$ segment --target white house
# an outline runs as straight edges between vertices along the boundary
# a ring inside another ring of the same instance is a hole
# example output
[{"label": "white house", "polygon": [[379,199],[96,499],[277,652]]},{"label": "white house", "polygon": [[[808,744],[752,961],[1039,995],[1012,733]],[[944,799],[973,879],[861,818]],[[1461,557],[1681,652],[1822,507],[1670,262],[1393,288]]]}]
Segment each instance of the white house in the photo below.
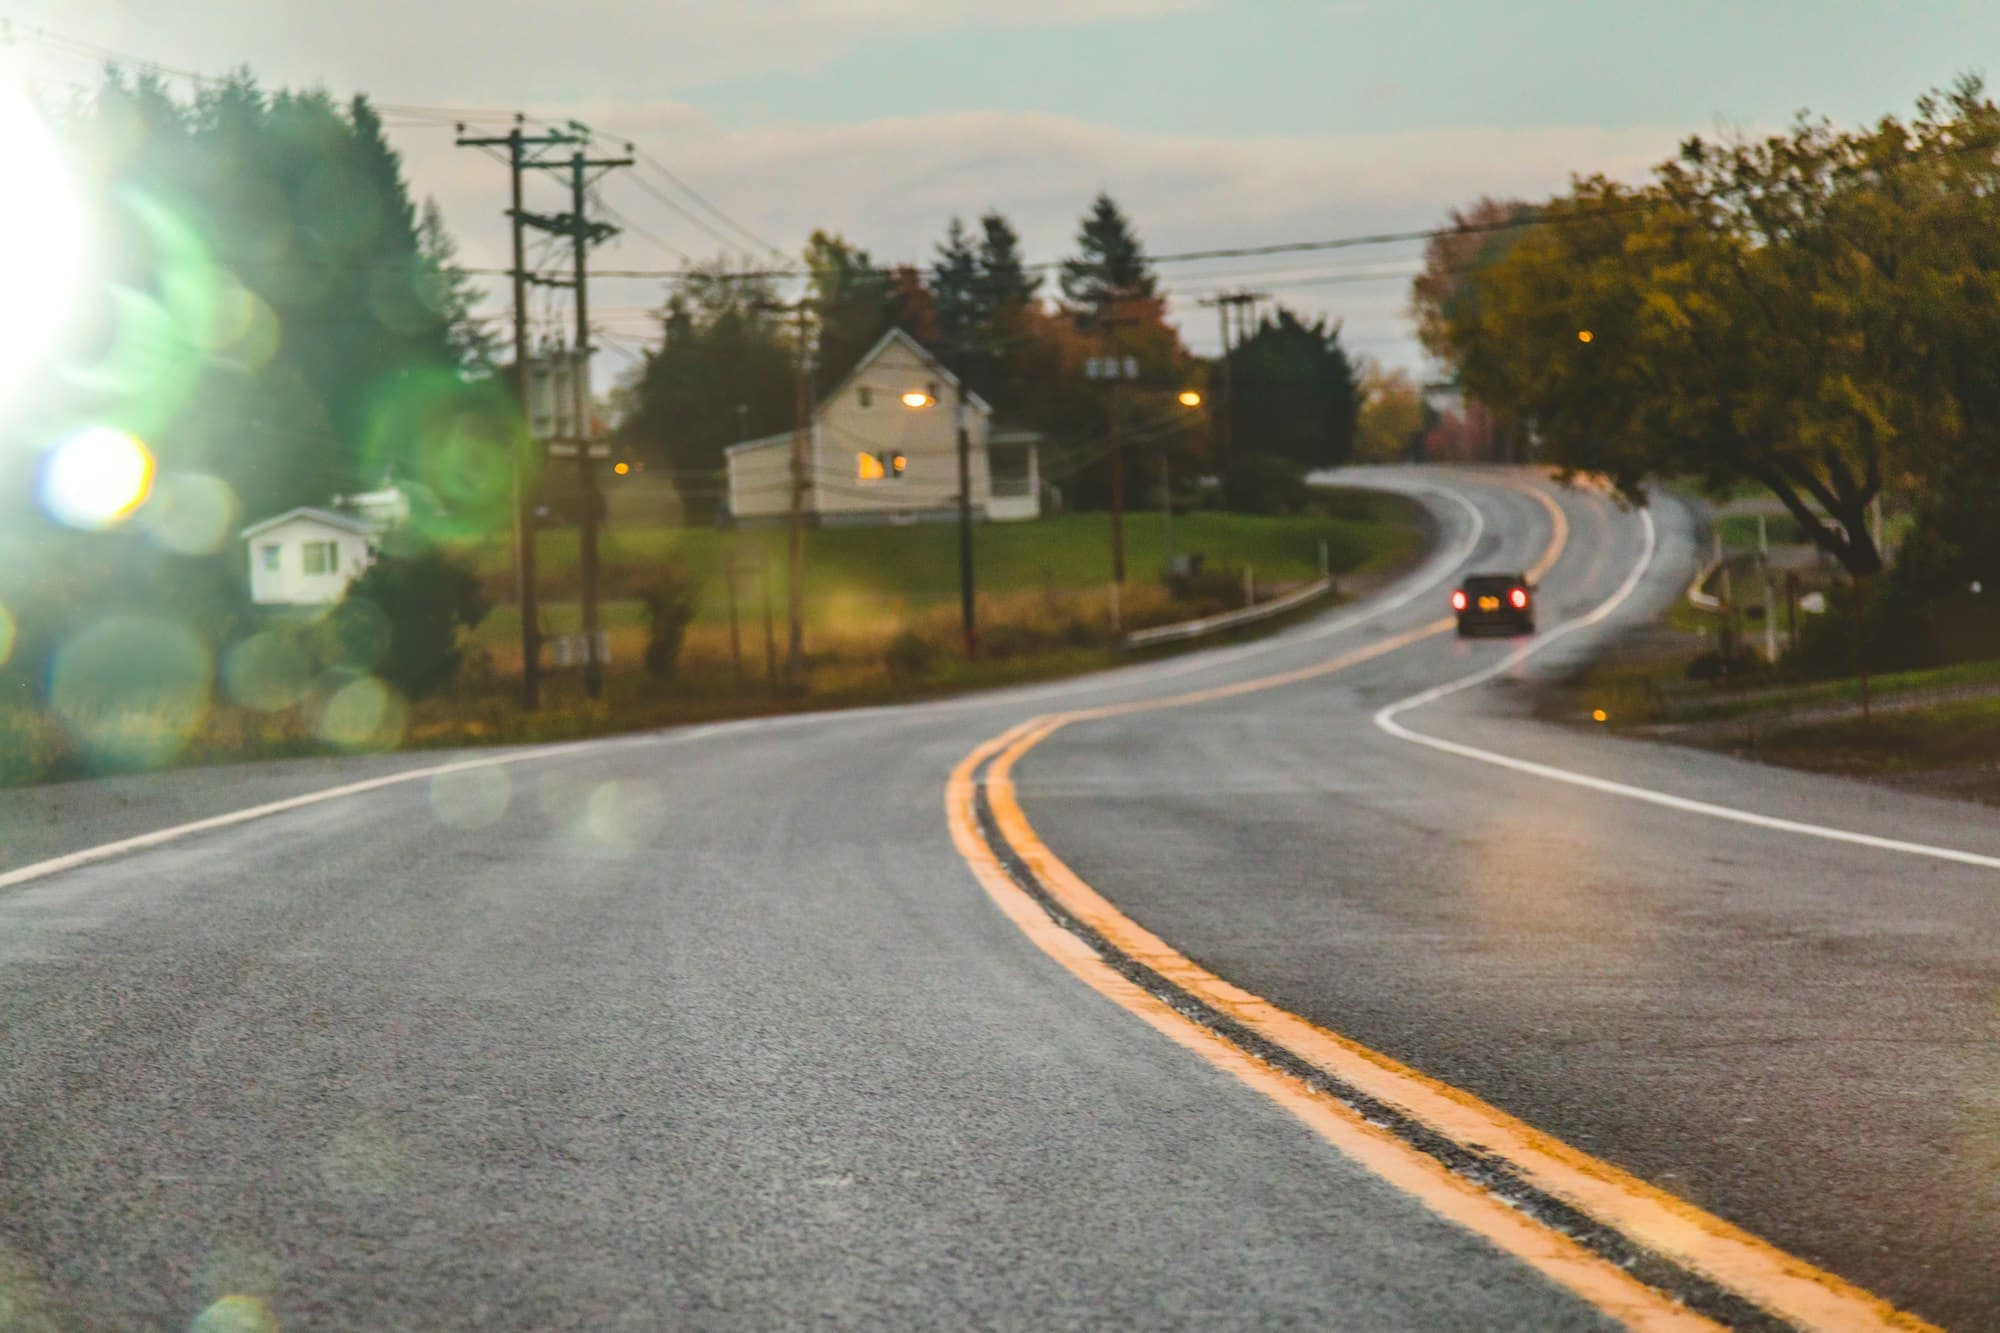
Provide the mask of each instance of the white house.
[{"label": "white house", "polygon": [[[959,487],[955,420],[958,378],[906,332],[892,328],[816,406],[808,434],[804,508],[822,524],[883,522],[955,517]],[[976,394],[966,392],[971,505],[977,517],[996,521],[1033,519],[1041,512],[1036,434],[994,426],[992,408]],[[726,449],[729,513],[736,520],[771,520],[788,516],[791,508],[793,431],[733,444]]]},{"label": "white house", "polygon": [[261,605],[315,605],[339,601],[351,581],[373,563],[384,524],[353,513],[301,506],[245,528],[240,535],[246,540],[252,601]]}]

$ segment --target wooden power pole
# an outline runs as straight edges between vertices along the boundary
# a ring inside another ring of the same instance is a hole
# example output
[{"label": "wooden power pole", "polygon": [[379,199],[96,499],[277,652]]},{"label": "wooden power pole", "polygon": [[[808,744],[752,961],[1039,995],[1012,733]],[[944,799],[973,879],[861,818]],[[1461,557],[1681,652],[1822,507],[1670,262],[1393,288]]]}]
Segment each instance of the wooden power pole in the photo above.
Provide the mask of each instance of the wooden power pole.
[{"label": "wooden power pole", "polygon": [[803,589],[805,570],[805,516],[813,392],[812,379],[813,363],[809,332],[809,304],[802,299],[797,306],[798,336],[798,360],[795,397],[795,424],[790,464],[791,480],[789,539],[788,610],[788,641],[785,673],[787,685],[794,690],[803,686],[805,675],[803,639]]},{"label": "wooden power pole", "polygon": [[573,136],[560,132],[527,136],[518,124],[505,137],[466,137],[464,124],[458,125],[457,146],[506,149],[510,176],[510,220],[512,251],[513,347],[517,398],[523,419],[525,447],[517,452],[513,465],[513,485],[515,580],[521,622],[522,678],[522,707],[532,711],[539,705],[540,641],[536,571],[535,442],[527,426],[531,413],[531,366],[528,348],[527,282],[524,233],[528,218],[523,205],[523,173],[529,165],[544,165],[529,158],[529,149],[571,143]]},{"label": "wooden power pole", "polygon": [[[1236,491],[1233,428],[1234,398],[1231,361],[1232,345],[1230,311],[1236,309],[1245,311],[1268,294],[1239,289],[1202,300],[1200,304],[1214,307],[1218,311],[1220,338],[1220,354],[1217,368],[1219,392],[1211,406],[1211,418],[1217,468],[1221,478],[1225,506],[1233,500]],[[1238,325],[1239,335],[1243,326],[1239,318]]]},{"label": "wooden power pole", "polygon": [[602,697],[603,665],[600,649],[598,525],[601,502],[590,425],[590,359],[592,348],[586,273],[588,247],[617,233],[609,223],[589,221],[586,211],[589,170],[605,171],[633,165],[633,157],[592,159],[579,149],[570,159],[572,212],[568,216],[573,249],[575,336],[575,364],[573,375],[576,398],[577,452],[582,510],[580,521],[580,563],[585,692],[591,699]]}]

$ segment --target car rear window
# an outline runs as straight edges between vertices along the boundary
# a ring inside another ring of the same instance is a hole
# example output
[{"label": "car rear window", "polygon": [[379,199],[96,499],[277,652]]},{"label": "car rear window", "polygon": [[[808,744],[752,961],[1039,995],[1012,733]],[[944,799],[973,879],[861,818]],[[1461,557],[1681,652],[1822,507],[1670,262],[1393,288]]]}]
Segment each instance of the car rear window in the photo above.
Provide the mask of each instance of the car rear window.
[{"label": "car rear window", "polygon": [[1472,594],[1491,593],[1504,593],[1512,588],[1524,584],[1518,577],[1503,575],[1468,576],[1464,585],[1467,592]]}]

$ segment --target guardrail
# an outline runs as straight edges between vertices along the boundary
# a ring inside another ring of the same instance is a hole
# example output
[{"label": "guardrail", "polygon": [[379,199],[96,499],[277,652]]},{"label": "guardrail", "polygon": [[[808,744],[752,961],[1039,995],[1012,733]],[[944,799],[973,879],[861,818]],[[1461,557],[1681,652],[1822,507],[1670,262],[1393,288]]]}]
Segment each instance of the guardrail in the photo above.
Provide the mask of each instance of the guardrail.
[{"label": "guardrail", "polygon": [[1126,650],[1205,637],[1278,616],[1330,593],[1335,586],[1331,577],[1323,577],[1296,590],[1267,602],[1198,619],[1135,631],[1125,635],[1122,645]]},{"label": "guardrail", "polygon": [[1704,591],[1705,585],[1721,567],[1724,562],[1723,558],[1719,557],[1705,564],[1697,574],[1687,590],[1686,597],[1690,604],[1701,610],[1713,612],[1721,610],[1723,605],[1721,599]]}]

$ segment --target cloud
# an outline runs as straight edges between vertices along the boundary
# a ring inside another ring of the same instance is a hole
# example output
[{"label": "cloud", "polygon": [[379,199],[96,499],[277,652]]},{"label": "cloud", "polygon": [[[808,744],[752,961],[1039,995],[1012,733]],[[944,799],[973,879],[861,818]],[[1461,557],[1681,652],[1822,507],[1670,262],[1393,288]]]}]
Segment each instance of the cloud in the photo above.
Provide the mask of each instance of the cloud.
[{"label": "cloud", "polygon": [[1059,28],[1144,19],[1207,7],[1213,0],[1013,0],[997,6],[984,0],[726,0],[722,3],[633,5],[629,0],[575,0],[558,11],[523,2],[476,5],[445,0],[351,0],[329,5],[280,4],[265,0],[187,0],[170,26],[160,24],[157,0],[27,0],[22,27],[47,26],[69,36],[212,73],[246,62],[268,83],[370,88],[389,101],[468,101],[488,106],[497,87],[531,98],[572,97],[592,92],[630,98],[656,97],[662,88],[690,88],[732,78],[820,69],[863,47],[956,31],[1004,28]]},{"label": "cloud", "polygon": [[[1016,224],[1032,257],[1051,261],[1071,251],[1077,219],[1100,187],[1114,194],[1155,254],[1421,228],[1438,223],[1448,208],[1484,194],[1538,197],[1562,188],[1572,172],[1597,171],[1630,179],[1673,151],[1679,127],[1414,130],[1376,134],[1226,138],[1135,133],[1041,113],[969,112],[893,118],[843,125],[768,124],[726,129],[681,103],[563,109],[652,149],[668,166],[752,230],[793,252],[815,226],[838,231],[885,262],[927,262],[948,218],[999,208]],[[1326,283],[1326,276],[1407,265],[1415,245],[1231,262],[1210,261],[1166,270],[1168,285],[1212,289],[1233,273],[1307,311],[1343,317],[1357,344],[1408,364],[1417,355],[1407,339],[1407,284],[1400,280]],[[504,174],[493,164],[414,133],[403,137],[415,188],[439,196],[471,262],[500,263]],[[615,174],[603,188],[612,205],[649,231],[691,254],[713,256],[723,245]],[[602,260],[606,266],[674,266],[678,260],[635,234]],[[658,283],[625,282],[596,300],[608,308],[654,304]],[[1212,317],[1188,304],[1176,311],[1196,346],[1213,344]]]}]

